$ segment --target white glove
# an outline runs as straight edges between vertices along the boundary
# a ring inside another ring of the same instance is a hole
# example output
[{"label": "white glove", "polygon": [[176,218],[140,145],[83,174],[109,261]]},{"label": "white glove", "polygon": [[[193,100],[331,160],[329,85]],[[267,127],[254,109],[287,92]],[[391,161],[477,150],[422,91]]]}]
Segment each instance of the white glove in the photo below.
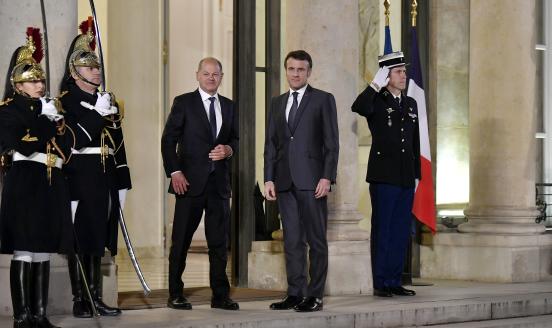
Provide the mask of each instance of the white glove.
[{"label": "white glove", "polygon": [[376,73],[373,80],[370,85],[376,92],[379,92],[382,88],[387,86],[389,81],[389,68],[385,66],[379,69]]},{"label": "white glove", "polygon": [[111,106],[111,98],[109,93],[97,93],[97,100],[94,106],[83,101],[79,103],[84,107],[93,110],[97,112],[102,116],[106,116],[118,113],[118,108]]},{"label": "white glove", "polygon": [[124,208],[126,197],[126,196],[128,189],[121,189],[119,190],[118,190],[120,206],[121,210],[125,209]]},{"label": "white glove", "polygon": [[77,207],[78,209],[79,200],[75,201],[71,201],[71,205],[72,219],[73,224],[74,224],[76,215]]},{"label": "white glove", "polygon": [[45,115],[50,121],[56,121],[56,122],[63,118],[63,115],[59,114],[56,108],[53,100],[44,98],[45,97],[41,97],[40,100],[42,104],[41,115]]}]

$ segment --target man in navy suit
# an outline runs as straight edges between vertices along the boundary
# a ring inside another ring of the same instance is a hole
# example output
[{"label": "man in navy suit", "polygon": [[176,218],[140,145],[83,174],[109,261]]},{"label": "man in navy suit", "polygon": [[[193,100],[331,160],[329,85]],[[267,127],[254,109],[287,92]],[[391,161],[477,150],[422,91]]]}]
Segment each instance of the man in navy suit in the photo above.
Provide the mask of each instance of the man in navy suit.
[{"label": "man in navy suit", "polygon": [[161,148],[166,175],[172,180],[168,192],[175,194],[176,200],[171,246],[169,258],[169,292],[168,307],[189,310],[193,307],[184,296],[182,276],[185,268],[187,254],[193,235],[197,228],[205,210],[205,232],[209,250],[210,274],[210,285],[213,294],[210,307],[231,310],[238,310],[240,306],[229,298],[229,282],[226,274],[228,237],[230,214],[229,200],[231,196],[230,175],[231,157],[238,149],[238,112],[231,100],[216,93],[223,77],[222,65],[217,59],[209,57],[200,61],[196,75],[199,86],[198,90],[175,97],[170,114],[165,126],[161,142]]},{"label": "man in navy suit", "polygon": [[[277,200],[282,219],[288,288],[287,295],[282,301],[271,304],[270,308],[274,310],[294,309],[299,312],[322,311],[328,261],[328,248],[326,236],[327,222],[327,195],[336,179],[339,147],[337,115],[335,99],[332,94],[311,87],[307,82],[312,70],[312,60],[310,55],[302,50],[290,52],[286,57],[284,63],[290,91],[272,99],[265,141],[264,164],[265,193],[268,200]],[[308,272],[306,253],[308,243],[309,249],[309,267]],[[307,274],[311,276],[308,283]]]}]

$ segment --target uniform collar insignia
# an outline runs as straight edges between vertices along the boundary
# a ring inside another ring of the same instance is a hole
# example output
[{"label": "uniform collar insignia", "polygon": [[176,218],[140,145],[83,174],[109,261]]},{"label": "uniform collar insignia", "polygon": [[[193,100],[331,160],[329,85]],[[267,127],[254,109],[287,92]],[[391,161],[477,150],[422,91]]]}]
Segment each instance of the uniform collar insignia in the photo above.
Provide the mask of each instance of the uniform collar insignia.
[{"label": "uniform collar insignia", "polygon": [[408,113],[409,116],[413,118],[417,117],[417,115],[413,113]]},{"label": "uniform collar insignia", "polygon": [[387,90],[383,92],[383,94],[384,96],[388,96],[389,94],[389,93]]},{"label": "uniform collar insignia", "polygon": [[388,112],[388,114],[392,113],[394,110],[392,108],[388,108],[386,111]]},{"label": "uniform collar insignia", "polygon": [[409,110],[412,111],[413,111],[412,107],[410,107]]}]

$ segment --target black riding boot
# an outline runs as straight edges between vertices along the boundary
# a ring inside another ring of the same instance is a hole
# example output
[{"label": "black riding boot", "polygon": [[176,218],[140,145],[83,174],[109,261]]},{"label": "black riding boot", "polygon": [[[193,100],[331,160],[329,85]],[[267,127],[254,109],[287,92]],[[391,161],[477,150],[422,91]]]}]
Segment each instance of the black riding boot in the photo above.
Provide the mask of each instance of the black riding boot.
[{"label": "black riding boot", "polygon": [[88,299],[89,301],[86,291],[85,283],[81,274],[76,257],[78,255],[68,255],[68,267],[71,283],[72,292],[73,296],[73,316],[79,318],[92,318],[92,313]]},{"label": "black riding boot", "polygon": [[49,321],[46,314],[47,303],[48,299],[49,285],[50,261],[45,261],[41,262],[33,262],[31,268],[31,283],[32,287],[31,294],[32,295],[31,302],[31,311],[35,324],[34,328],[60,328],[60,327],[52,325]]},{"label": "black riding boot", "polygon": [[93,300],[95,305],[98,312],[101,316],[117,316],[121,314],[120,308],[110,307],[102,301],[102,282],[103,278],[101,272],[101,257],[97,256],[90,256],[84,260],[87,262],[87,271],[89,279],[89,285]]},{"label": "black riding boot", "polygon": [[30,309],[30,285],[31,263],[20,261],[12,260],[10,267],[10,286],[13,310],[14,323],[13,328],[32,328],[33,326]]}]

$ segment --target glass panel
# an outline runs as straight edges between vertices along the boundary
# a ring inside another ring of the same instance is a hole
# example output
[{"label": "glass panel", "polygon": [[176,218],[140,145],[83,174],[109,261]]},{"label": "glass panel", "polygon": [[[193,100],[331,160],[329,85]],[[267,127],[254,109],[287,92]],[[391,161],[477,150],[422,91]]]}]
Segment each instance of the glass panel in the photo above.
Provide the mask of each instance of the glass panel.
[{"label": "glass panel", "polygon": [[265,87],[266,83],[265,79],[266,75],[264,72],[256,72],[256,89],[255,93],[256,111],[255,128],[256,146],[256,150],[255,154],[256,158],[256,179],[260,186],[262,192],[262,187],[264,183],[264,175],[263,171],[264,163],[263,155],[264,151],[265,123],[266,100],[265,99],[266,91]]},{"label": "glass panel", "polygon": [[266,10],[265,0],[256,0],[256,24],[255,28],[256,32],[256,67],[265,67],[266,65]]}]

